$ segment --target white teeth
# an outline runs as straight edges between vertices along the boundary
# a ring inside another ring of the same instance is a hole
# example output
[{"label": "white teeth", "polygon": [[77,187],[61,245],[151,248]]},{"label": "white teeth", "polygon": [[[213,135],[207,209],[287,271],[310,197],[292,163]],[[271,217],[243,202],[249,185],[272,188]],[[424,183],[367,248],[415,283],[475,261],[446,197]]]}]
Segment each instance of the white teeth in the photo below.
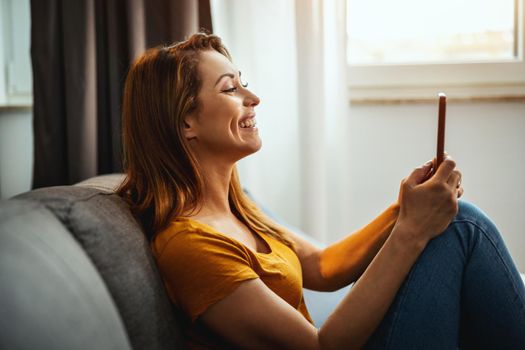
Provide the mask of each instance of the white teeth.
[{"label": "white teeth", "polygon": [[255,126],[256,125],[256,121],[253,117],[253,119],[249,119],[245,121],[239,123],[240,127],[243,128],[250,128]]}]

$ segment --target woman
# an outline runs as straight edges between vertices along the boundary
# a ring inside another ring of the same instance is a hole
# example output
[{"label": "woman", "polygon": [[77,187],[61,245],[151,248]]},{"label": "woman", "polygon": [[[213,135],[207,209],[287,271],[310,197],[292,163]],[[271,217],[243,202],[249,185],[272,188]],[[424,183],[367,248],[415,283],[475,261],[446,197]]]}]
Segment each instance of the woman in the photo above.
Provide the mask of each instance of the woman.
[{"label": "woman", "polygon": [[[184,330],[189,348],[312,349],[393,348],[443,349],[468,348],[517,348],[525,343],[525,288],[495,226],[479,209],[458,199],[463,192],[460,172],[449,156],[434,173],[432,160],[416,169],[402,181],[398,200],[367,226],[325,249],[319,249],[265,217],[241,190],[235,166],[238,160],[257,151],[261,146],[255,119],[255,107],[261,102],[247,87],[218,36],[197,34],[174,46],[150,49],[131,66],[126,82],[123,103],[123,138],[127,178],[120,190],[144,225],[169,296],[174,304],[184,315]],[[324,291],[335,290],[358,280],[320,330],[313,325],[302,296],[302,287]]]}]

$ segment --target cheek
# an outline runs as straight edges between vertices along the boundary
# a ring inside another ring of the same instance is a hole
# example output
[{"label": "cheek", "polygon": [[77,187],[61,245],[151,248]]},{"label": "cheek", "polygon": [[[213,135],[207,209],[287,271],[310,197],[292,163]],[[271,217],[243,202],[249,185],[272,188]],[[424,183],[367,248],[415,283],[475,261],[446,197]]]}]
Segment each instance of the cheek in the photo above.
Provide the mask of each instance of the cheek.
[{"label": "cheek", "polygon": [[216,109],[211,113],[219,124],[220,123],[225,126],[232,130],[236,130],[238,125],[237,124],[238,118],[241,113],[241,111],[238,105],[230,100],[220,105],[217,105]]},{"label": "cheek", "polygon": [[227,131],[231,133],[237,133],[239,128],[237,124],[238,117],[242,114],[242,101],[239,99],[232,96],[224,95],[220,95],[215,98],[211,98],[204,101],[200,115],[201,115],[201,122],[200,122],[202,129],[206,130],[210,132],[216,131],[217,132],[221,131],[223,132]]}]

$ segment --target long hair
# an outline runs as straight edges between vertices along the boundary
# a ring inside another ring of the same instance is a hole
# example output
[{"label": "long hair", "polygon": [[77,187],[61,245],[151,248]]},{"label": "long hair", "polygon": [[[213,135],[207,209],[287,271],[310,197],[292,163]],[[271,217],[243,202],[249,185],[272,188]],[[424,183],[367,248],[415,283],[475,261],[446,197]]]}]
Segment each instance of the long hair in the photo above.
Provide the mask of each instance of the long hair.
[{"label": "long hair", "polygon": [[[193,213],[199,210],[203,189],[203,176],[184,136],[184,117],[198,110],[199,105],[197,97],[202,84],[198,72],[199,54],[205,50],[215,50],[231,60],[229,53],[218,36],[200,33],[196,33],[186,40],[171,46],[149,49],[132,64],[128,73],[124,88],[122,111],[122,131],[125,180],[117,191],[130,205],[132,212],[141,222],[149,239],[167,227],[172,219],[188,212]],[[229,201],[233,214],[251,229],[274,237],[293,249],[295,245],[286,230],[269,220],[245,194],[240,184],[235,166],[229,184]]]}]

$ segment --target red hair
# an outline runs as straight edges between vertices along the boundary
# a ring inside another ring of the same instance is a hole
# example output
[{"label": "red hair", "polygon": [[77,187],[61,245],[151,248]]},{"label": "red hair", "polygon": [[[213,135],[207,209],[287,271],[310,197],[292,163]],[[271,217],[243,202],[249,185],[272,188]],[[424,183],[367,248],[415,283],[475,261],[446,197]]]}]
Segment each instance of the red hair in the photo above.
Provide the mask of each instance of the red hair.
[{"label": "red hair", "polygon": [[[153,238],[154,234],[166,228],[172,218],[180,216],[184,213],[197,211],[201,200],[203,184],[203,179],[196,160],[193,156],[183,132],[185,116],[199,109],[197,97],[202,84],[198,71],[200,52],[207,50],[215,50],[231,60],[229,53],[218,36],[200,33],[196,33],[186,40],[171,46],[149,49],[133,63],[128,73],[124,87],[122,119],[122,131],[125,179],[117,192],[128,201],[134,214],[142,223],[149,238]],[[253,230],[268,234],[294,249],[294,244],[285,230],[268,219],[246,195],[241,187],[235,167],[229,185],[229,200],[232,211],[241,221]]]}]

